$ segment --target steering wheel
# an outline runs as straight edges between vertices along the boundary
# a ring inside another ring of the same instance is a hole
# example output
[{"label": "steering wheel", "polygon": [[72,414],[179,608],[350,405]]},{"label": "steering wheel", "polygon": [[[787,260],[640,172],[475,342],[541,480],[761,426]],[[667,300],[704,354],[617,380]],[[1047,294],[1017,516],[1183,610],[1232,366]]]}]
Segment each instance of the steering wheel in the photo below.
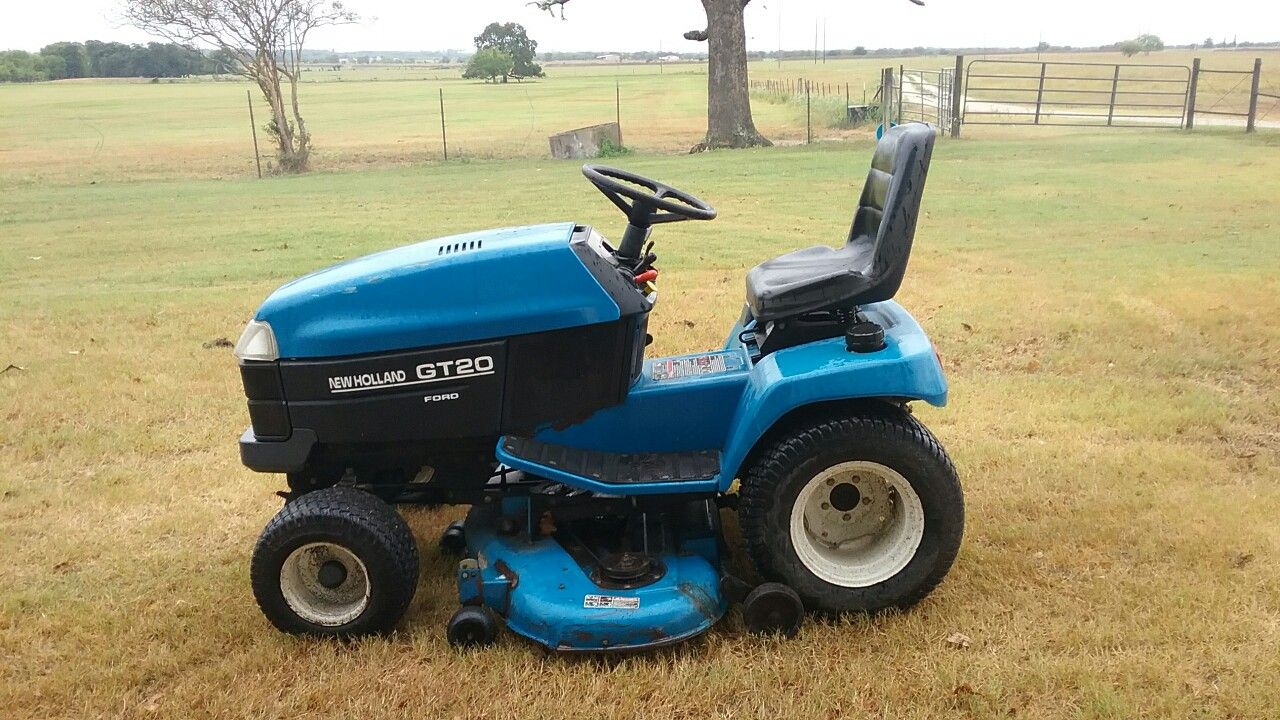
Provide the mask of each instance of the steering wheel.
[{"label": "steering wheel", "polygon": [[[582,172],[598,189],[627,215],[630,223],[642,228],[661,223],[685,220],[710,220],[716,217],[716,210],[706,202],[692,195],[657,181],[622,169],[598,165],[583,165]],[[629,205],[623,198],[627,198],[632,201]]]},{"label": "steering wheel", "polygon": [[620,257],[637,258],[650,227],[657,224],[687,220],[712,220],[718,214],[711,205],[693,195],[652,179],[621,169],[599,165],[587,164],[582,167],[583,175],[628,217],[628,226],[618,250]]}]

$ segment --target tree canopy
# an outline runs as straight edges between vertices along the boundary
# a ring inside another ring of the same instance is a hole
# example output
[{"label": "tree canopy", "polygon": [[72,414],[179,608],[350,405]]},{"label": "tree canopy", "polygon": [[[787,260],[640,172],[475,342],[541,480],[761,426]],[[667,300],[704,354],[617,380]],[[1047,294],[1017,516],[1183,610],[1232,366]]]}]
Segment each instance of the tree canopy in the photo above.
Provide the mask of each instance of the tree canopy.
[{"label": "tree canopy", "polygon": [[1161,38],[1152,34],[1142,34],[1135,38],[1117,43],[1116,47],[1127,57],[1132,57],[1140,52],[1149,54],[1150,52],[1163,50],[1165,46]]},{"label": "tree canopy", "polygon": [[494,23],[487,25],[479,35],[474,38],[477,53],[487,50],[496,50],[510,56],[512,60],[512,66],[510,70],[502,74],[504,83],[508,77],[520,79],[528,77],[542,77],[544,73],[540,65],[535,62],[537,42],[529,38],[525,28],[519,23]]},{"label": "tree canopy", "polygon": [[57,42],[46,46],[36,53],[15,50],[0,53],[0,82],[28,82],[90,77],[175,77],[222,72],[217,58],[186,46],[170,43],[128,44],[91,40],[85,43],[73,42]]},{"label": "tree canopy", "polygon": [[488,81],[495,81],[498,77],[502,77],[504,81],[513,72],[514,60],[510,54],[495,48],[487,48],[477,51],[471,58],[463,74],[463,78],[470,79],[484,79]]},{"label": "tree canopy", "polygon": [[[226,59],[228,71],[241,75],[257,84],[270,108],[272,117],[266,128],[277,144],[277,168],[287,172],[301,172],[307,168],[311,149],[311,138],[301,112],[298,87],[305,45],[309,35],[315,28],[356,22],[357,15],[345,8],[341,0],[125,0],[125,18],[136,27],[156,36],[181,43],[214,48]],[[282,88],[282,79],[288,83],[288,98]]]}]

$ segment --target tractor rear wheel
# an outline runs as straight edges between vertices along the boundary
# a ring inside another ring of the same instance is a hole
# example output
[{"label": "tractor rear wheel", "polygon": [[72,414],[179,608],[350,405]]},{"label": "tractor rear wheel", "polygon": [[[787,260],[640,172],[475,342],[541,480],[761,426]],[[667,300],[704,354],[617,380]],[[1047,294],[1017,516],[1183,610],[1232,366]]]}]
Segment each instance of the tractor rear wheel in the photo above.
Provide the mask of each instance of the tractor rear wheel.
[{"label": "tractor rear wheel", "polygon": [[389,631],[402,617],[415,593],[418,577],[419,554],[411,530],[391,506],[367,492],[347,486],[334,486],[305,494],[283,507],[265,528],[255,548],[251,564],[251,579],[255,598],[266,617],[283,632],[324,636],[351,637]]},{"label": "tractor rear wheel", "polygon": [[909,607],[924,597],[942,580],[956,557],[963,532],[963,494],[953,465],[938,441],[922,424],[900,409],[887,405],[840,416],[830,415],[804,423],[773,440],[744,475],[739,516],[747,551],[764,578],[794,587],[809,609],[832,615]]}]

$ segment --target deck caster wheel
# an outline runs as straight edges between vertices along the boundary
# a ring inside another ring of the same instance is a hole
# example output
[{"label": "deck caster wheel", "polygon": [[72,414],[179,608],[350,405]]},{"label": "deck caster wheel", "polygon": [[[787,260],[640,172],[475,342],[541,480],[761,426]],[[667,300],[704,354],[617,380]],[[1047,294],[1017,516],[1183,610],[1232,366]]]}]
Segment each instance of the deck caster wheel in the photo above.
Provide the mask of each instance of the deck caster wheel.
[{"label": "deck caster wheel", "polygon": [[347,638],[389,631],[401,618],[415,594],[418,577],[418,553],[411,531],[393,508],[367,492],[344,486],[335,486],[308,493],[286,504],[265,528],[255,548],[251,564],[252,589],[262,612],[279,629],[287,633]]},{"label": "deck caster wheel", "polygon": [[483,606],[464,606],[455,613],[447,625],[446,636],[450,644],[460,648],[486,647],[495,643],[499,630],[499,623],[493,611]]},{"label": "deck caster wheel", "polygon": [[457,556],[462,554],[466,548],[466,543],[464,525],[462,521],[453,521],[443,532],[439,540],[439,546],[442,551],[447,554]]},{"label": "deck caster wheel", "polygon": [[794,637],[799,631],[804,619],[804,608],[802,600],[794,590],[785,584],[773,582],[767,582],[758,586],[749,593],[743,603],[743,616],[746,627],[751,633],[759,635],[780,635],[787,638]]}]

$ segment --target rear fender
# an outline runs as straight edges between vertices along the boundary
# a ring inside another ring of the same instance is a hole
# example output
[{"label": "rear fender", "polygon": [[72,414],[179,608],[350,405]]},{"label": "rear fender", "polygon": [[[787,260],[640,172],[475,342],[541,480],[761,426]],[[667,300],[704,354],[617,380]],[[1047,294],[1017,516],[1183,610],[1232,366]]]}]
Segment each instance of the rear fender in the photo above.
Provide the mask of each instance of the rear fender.
[{"label": "rear fender", "polygon": [[874,353],[854,353],[846,349],[842,337],[784,349],[761,358],[752,369],[746,386],[740,397],[723,450],[719,489],[726,492],[753,450],[780,421],[806,409],[820,408],[825,404],[875,399],[922,400],[936,406],[946,405],[947,383],[937,355],[928,337],[910,314],[895,302],[889,301],[862,307],[868,318],[884,327],[886,347]]}]

